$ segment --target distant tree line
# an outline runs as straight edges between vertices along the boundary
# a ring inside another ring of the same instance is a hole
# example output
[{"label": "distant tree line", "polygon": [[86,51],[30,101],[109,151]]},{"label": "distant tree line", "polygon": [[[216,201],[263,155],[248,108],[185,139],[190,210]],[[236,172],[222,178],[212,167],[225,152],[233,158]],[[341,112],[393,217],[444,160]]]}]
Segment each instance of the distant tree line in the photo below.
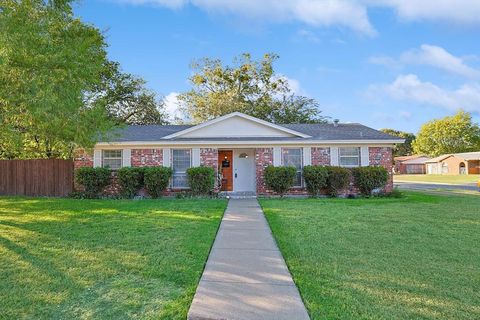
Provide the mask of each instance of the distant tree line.
[{"label": "distant tree line", "polygon": [[405,143],[396,145],[394,149],[394,156],[401,156],[419,154],[434,157],[444,154],[465,152],[480,151],[480,128],[478,124],[473,122],[471,114],[461,110],[454,115],[432,120],[422,125],[417,136],[411,133],[404,132],[391,129],[380,129],[384,132],[405,139]]}]

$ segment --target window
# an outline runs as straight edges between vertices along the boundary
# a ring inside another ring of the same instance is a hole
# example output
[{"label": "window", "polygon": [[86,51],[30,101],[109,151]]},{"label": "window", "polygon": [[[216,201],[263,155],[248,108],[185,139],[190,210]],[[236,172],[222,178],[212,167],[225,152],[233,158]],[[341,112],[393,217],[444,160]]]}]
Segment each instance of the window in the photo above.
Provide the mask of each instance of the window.
[{"label": "window", "polygon": [[302,153],[302,149],[300,148],[286,148],[282,149],[282,158],[283,166],[291,166],[296,168],[297,172],[294,186],[297,187],[301,187],[302,185],[302,170],[303,164]]},{"label": "window", "polygon": [[102,167],[107,167],[113,170],[114,170],[118,169],[122,167],[122,150],[103,150],[102,153]]},{"label": "window", "polygon": [[173,171],[172,186],[174,188],[188,188],[188,184],[187,179],[186,170],[191,167],[191,150],[187,149],[172,149],[172,167]]},{"label": "window", "polygon": [[442,174],[448,174],[449,171],[448,166],[448,165],[445,161],[442,165]]},{"label": "window", "polygon": [[360,166],[360,147],[345,147],[343,148],[339,148],[339,165],[342,167],[356,167]]}]

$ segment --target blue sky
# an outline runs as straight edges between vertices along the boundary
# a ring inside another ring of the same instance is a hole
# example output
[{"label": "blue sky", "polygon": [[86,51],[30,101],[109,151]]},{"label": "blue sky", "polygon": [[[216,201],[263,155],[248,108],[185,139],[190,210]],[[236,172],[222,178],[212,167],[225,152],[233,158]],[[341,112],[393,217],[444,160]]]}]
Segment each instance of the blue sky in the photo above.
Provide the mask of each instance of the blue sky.
[{"label": "blue sky", "polygon": [[475,121],[480,121],[480,0],[227,0],[83,0],[76,5],[75,13],[84,20],[94,24],[106,33],[110,58],[120,62],[125,71],[138,75],[147,80],[148,87],[166,98],[169,110],[175,111],[175,94],[188,90],[189,64],[195,59],[206,57],[220,58],[226,63],[231,62],[233,57],[249,51],[257,58],[268,52],[278,53],[280,57],[276,64],[276,71],[289,79],[292,87],[297,93],[318,99],[324,115],[346,122],[359,122],[375,128],[387,127],[414,132],[426,121],[452,114],[461,107],[473,113]]}]

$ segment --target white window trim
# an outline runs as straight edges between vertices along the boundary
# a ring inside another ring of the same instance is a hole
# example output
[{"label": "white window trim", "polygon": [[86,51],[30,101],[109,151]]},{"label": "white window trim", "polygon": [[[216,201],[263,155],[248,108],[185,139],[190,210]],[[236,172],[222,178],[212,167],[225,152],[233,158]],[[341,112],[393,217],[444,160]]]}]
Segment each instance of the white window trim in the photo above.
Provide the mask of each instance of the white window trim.
[{"label": "white window trim", "polygon": [[286,148],[282,148],[281,151],[281,163],[283,167],[284,165],[283,149],[284,150],[292,150],[299,149],[300,151],[301,164],[300,168],[296,173],[296,175],[299,171],[301,176],[300,182],[300,185],[295,185],[291,188],[298,188],[296,189],[303,188],[304,186],[303,171],[304,165],[304,161],[303,148],[299,147],[298,148],[294,147],[288,147]]},{"label": "white window trim", "polygon": [[[189,168],[193,167],[192,166],[192,149],[190,148],[173,148],[171,149],[170,150],[170,166],[172,170],[173,171],[174,170],[173,165],[174,161],[173,160],[173,155],[175,150],[186,150],[190,151],[190,164]],[[173,180],[174,182],[173,175],[176,173],[174,172],[172,172],[172,176],[170,184],[170,188],[172,189],[181,190],[187,190],[191,188],[189,186],[188,188],[188,184],[186,187],[177,187],[173,185]],[[186,176],[186,170],[185,172],[181,172],[181,173],[185,173]]]},{"label": "white window trim", "polygon": [[112,170],[117,170],[123,167],[123,161],[124,153],[123,149],[116,149],[108,150],[110,149],[105,149],[101,151],[101,167],[106,167],[105,164],[105,152],[108,151],[120,151],[120,157],[109,157],[106,159],[111,160],[120,160],[120,167],[118,168],[113,168],[107,167]]},{"label": "white window trim", "polygon": [[[348,168],[356,168],[362,166],[361,147],[339,147],[338,150],[338,166]],[[341,154],[341,149],[345,149],[346,148],[354,148],[358,149],[358,156],[343,156]],[[341,159],[344,158],[356,158],[358,157],[358,165],[342,165],[341,163]]]}]

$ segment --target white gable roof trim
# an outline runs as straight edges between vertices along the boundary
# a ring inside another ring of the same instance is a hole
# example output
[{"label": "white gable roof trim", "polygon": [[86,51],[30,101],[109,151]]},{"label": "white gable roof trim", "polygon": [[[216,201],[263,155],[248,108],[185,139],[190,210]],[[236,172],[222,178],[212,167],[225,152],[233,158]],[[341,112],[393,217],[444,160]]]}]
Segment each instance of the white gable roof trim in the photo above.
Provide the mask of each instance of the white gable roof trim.
[{"label": "white gable roof trim", "polygon": [[304,138],[312,138],[309,135],[290,129],[257,118],[238,112],[234,112],[229,114],[219,117],[203,123],[172,134],[166,136],[161,139],[163,140],[177,138],[184,136],[192,135],[196,131],[215,125],[233,118],[238,117],[242,119],[250,121],[255,124],[269,129],[273,129],[285,135],[294,136]]},{"label": "white gable roof trim", "polygon": [[175,146],[221,146],[222,148],[235,146],[248,147],[271,146],[293,145],[310,146],[331,146],[338,145],[349,146],[368,145],[369,147],[378,146],[392,146],[398,143],[403,143],[404,139],[384,140],[305,140],[272,140],[250,141],[234,141],[226,139],[221,139],[217,140],[210,140],[204,141],[198,140],[188,141],[169,140],[163,141],[133,141],[111,142],[100,142],[96,144],[97,147],[102,146],[158,146],[166,146],[170,147]]}]

